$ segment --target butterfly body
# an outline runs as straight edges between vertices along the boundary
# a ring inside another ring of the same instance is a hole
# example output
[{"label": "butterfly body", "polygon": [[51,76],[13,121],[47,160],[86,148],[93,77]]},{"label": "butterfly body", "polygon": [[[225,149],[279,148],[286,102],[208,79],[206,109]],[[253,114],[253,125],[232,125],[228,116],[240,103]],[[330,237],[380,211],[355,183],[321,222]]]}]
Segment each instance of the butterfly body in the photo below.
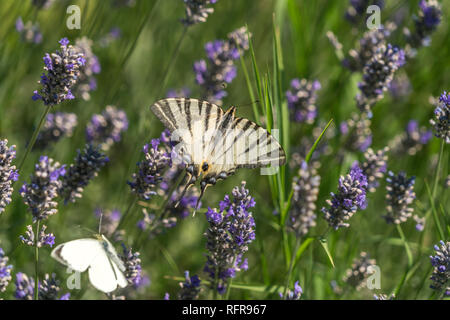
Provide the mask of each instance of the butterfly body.
[{"label": "butterfly body", "polygon": [[186,164],[187,182],[180,199],[188,188],[200,180],[201,193],[199,199],[200,200],[208,186],[216,184],[217,180],[222,180],[233,174],[240,168],[256,168],[271,165],[283,165],[285,161],[285,153],[279,143],[272,137],[268,131],[250,120],[235,116],[236,107],[232,106],[225,112],[218,106],[208,102],[195,99],[179,98],[160,99],[150,107],[152,111],[171,133],[172,141],[179,142],[175,147],[175,153],[180,156]]}]

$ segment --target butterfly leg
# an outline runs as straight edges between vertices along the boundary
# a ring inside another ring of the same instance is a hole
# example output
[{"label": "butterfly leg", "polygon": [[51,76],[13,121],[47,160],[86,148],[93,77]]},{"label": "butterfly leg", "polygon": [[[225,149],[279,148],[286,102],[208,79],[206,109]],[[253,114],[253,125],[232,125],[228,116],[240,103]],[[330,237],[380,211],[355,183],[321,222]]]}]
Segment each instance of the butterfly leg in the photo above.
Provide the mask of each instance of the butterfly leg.
[{"label": "butterfly leg", "polygon": [[181,200],[192,185],[194,185],[197,180],[197,176],[196,171],[193,165],[191,165],[186,168],[186,175],[187,179],[185,178],[183,179],[188,181],[185,186],[179,197],[174,206],[176,208],[177,208]]}]

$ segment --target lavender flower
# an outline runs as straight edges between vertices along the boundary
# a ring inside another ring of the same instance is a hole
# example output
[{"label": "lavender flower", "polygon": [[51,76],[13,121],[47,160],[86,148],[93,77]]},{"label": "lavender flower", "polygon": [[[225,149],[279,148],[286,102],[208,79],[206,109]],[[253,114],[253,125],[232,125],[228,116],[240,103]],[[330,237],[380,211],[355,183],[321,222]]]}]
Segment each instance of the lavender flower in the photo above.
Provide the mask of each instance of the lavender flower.
[{"label": "lavender flower", "polygon": [[28,21],[25,25],[21,17],[19,17],[16,21],[15,28],[16,26],[16,30],[20,35],[22,40],[29,43],[33,43],[38,44],[42,42],[42,34],[40,31],[39,24],[37,23],[33,23],[32,21]]},{"label": "lavender flower", "polygon": [[430,278],[431,282],[430,288],[437,291],[441,293],[443,292],[446,297],[450,296],[450,242],[445,242],[441,240],[440,242],[440,246],[436,245],[434,247],[435,252],[435,256],[430,256],[432,266],[434,267],[432,275]]},{"label": "lavender flower", "polygon": [[366,281],[368,277],[373,271],[371,271],[372,266],[376,265],[376,259],[370,259],[369,255],[365,252],[361,252],[359,258],[354,260],[353,265],[352,263],[352,268],[347,270],[343,280],[345,282],[349,285],[359,290],[366,286]]},{"label": "lavender flower", "polygon": [[181,21],[185,26],[189,26],[194,25],[200,23],[206,22],[208,16],[214,12],[213,8],[208,6],[217,2],[217,0],[183,0],[185,5],[185,11],[186,17]]},{"label": "lavender flower", "polygon": [[181,288],[181,289],[178,295],[179,300],[197,300],[199,296],[201,289],[200,284],[201,286],[201,281],[197,275],[191,276],[189,276],[189,271],[185,271],[185,282],[180,282],[179,284]]},{"label": "lavender flower", "polygon": [[137,163],[138,172],[133,174],[132,181],[128,181],[129,184],[133,193],[137,194],[142,200],[149,200],[151,196],[156,195],[156,186],[162,181],[162,177],[164,170],[171,166],[171,159],[170,155],[167,151],[160,147],[161,139],[152,139],[150,147],[147,143],[143,148],[145,159]]},{"label": "lavender flower", "polygon": [[371,124],[371,120],[367,116],[366,114],[359,114],[353,113],[349,119],[341,123],[339,128],[344,140],[343,142],[344,148],[350,151],[354,152],[358,151],[365,152],[369,148],[372,143],[372,132],[370,128]]},{"label": "lavender flower", "polygon": [[358,86],[360,90],[356,97],[357,105],[361,111],[368,112],[370,118],[370,109],[375,103],[383,98],[383,92],[386,91],[393,78],[394,74],[405,62],[405,55],[403,50],[402,50],[389,44],[386,46],[382,44],[364,68],[363,71],[363,81]]},{"label": "lavender flower", "polygon": [[317,111],[316,102],[317,98],[316,91],[320,89],[321,87],[320,83],[316,80],[312,82],[310,82],[305,79],[293,79],[291,82],[291,89],[286,92],[286,96],[289,108],[291,112],[291,117],[293,121],[303,123],[303,122],[311,124],[317,116]]},{"label": "lavender flower", "polygon": [[367,8],[372,5],[375,5],[382,9],[384,8],[384,0],[350,0],[350,5],[347,10],[345,14],[345,18],[350,22],[355,25],[360,23],[363,21],[365,21],[366,13]]},{"label": "lavender flower", "polygon": [[125,112],[113,106],[107,106],[101,114],[97,114],[92,117],[90,122],[87,126],[86,131],[86,138],[89,143],[94,143],[101,144],[102,149],[105,151],[109,149],[114,143],[120,141],[122,132],[126,131],[128,128],[128,120]]},{"label": "lavender flower", "polygon": [[126,269],[124,274],[129,283],[130,284],[136,287],[140,287],[139,286],[143,280],[142,273],[141,261],[139,252],[132,252],[131,247],[129,250],[123,243],[122,245],[123,249],[123,253],[120,257],[124,263]]},{"label": "lavender flower", "polygon": [[15,283],[16,287],[15,294],[15,298],[21,300],[33,300],[34,288],[34,286],[35,282],[33,278],[27,276],[26,274],[20,272],[16,274],[16,281]]},{"label": "lavender flower", "polygon": [[[40,248],[46,245],[47,245],[51,248],[55,243],[55,237],[53,233],[47,234],[45,232],[47,228],[47,225],[43,225],[39,233],[37,241],[37,247]],[[31,225],[26,226],[27,230],[24,237],[22,235],[19,237],[22,242],[23,243],[29,246],[35,246],[35,242],[36,238]]]},{"label": "lavender flower", "polygon": [[450,188],[450,174],[446,177],[445,181],[444,186],[446,189]]},{"label": "lavender flower", "polygon": [[[430,42],[430,36],[440,23],[442,13],[440,3],[436,0],[420,0],[419,5],[420,10],[418,16],[414,16],[415,28],[413,33],[409,29],[405,28],[404,31],[405,36],[408,43],[412,48],[418,48],[421,46],[428,46]],[[414,54],[414,51],[411,53]]]},{"label": "lavender flower", "polygon": [[51,144],[58,142],[61,138],[66,137],[71,137],[73,133],[74,129],[77,125],[77,116],[73,113],[58,112],[54,113],[49,113],[36,141],[35,147],[41,149],[45,149]]},{"label": "lavender flower", "polygon": [[341,176],[339,180],[338,192],[337,194],[331,193],[331,199],[327,201],[329,208],[323,207],[322,210],[325,216],[324,217],[327,221],[330,227],[334,228],[336,230],[342,227],[349,227],[348,221],[358,209],[366,209],[366,189],[368,185],[366,177],[358,165],[353,165],[350,171],[350,173],[345,176]]},{"label": "lavender flower", "polygon": [[320,178],[314,166],[309,165],[303,161],[299,170],[298,175],[294,177],[293,186],[294,191],[289,214],[289,218],[288,230],[294,232],[298,238],[307,234],[310,229],[316,225],[316,213],[315,215],[316,206],[315,202],[317,200],[320,182]]},{"label": "lavender flower", "polygon": [[416,227],[415,227],[417,231],[422,232],[424,229],[426,220],[425,217],[419,217],[416,213],[413,217],[413,218],[416,223]]},{"label": "lavender flower", "polygon": [[208,60],[200,60],[194,63],[194,71],[196,74],[196,82],[203,88],[203,99],[220,105],[223,99],[227,94],[224,88],[225,84],[230,84],[237,74],[237,69],[232,62],[240,58],[240,51],[248,50],[249,46],[247,35],[247,29],[242,27],[229,34],[227,40],[217,40],[212,42],[208,42],[205,47],[206,53]]},{"label": "lavender flower", "polygon": [[76,48],[70,45],[66,37],[59,41],[60,45],[60,50],[53,53],[51,55],[47,53],[43,59],[45,64],[44,69],[47,73],[43,73],[39,82],[43,87],[38,91],[34,91],[33,100],[42,100],[45,105],[55,105],[60,103],[65,100],[70,100],[75,98],[71,91],[73,87],[78,81],[80,73],[80,69],[85,63],[84,55]]},{"label": "lavender flower", "polygon": [[242,259],[244,253],[248,251],[248,245],[255,240],[255,224],[252,214],[249,210],[255,206],[255,202],[245,187],[246,183],[242,182],[241,187],[235,187],[232,192],[233,200],[227,194],[222,202],[219,203],[219,210],[208,208],[206,215],[209,226],[205,234],[207,241],[206,247],[208,252],[206,264],[204,270],[211,280],[211,289],[216,290],[221,294],[225,293],[226,289],[226,284],[229,278],[234,278],[237,271],[249,269],[247,259]]},{"label": "lavender flower", "polygon": [[406,153],[409,155],[414,155],[421,150],[423,146],[427,144],[432,137],[432,132],[424,127],[419,127],[417,120],[410,120],[407,125],[405,132],[395,137],[391,143],[391,147],[396,155],[402,155]]},{"label": "lavender flower", "polygon": [[56,279],[56,275],[55,274],[49,275],[50,274],[45,274],[44,279],[39,284],[39,300],[69,300],[70,294],[70,293],[65,294],[61,296],[59,296],[61,289],[60,285],[60,281]]},{"label": "lavender flower", "polygon": [[[303,291],[300,285],[299,286],[299,281],[296,281],[294,285],[294,291],[291,291],[289,288],[285,297],[284,298],[286,300],[300,300]],[[280,298],[283,298],[283,295],[284,294],[280,293]]]},{"label": "lavender flower", "polygon": [[386,187],[387,192],[386,197],[387,205],[386,209],[387,213],[384,217],[387,223],[392,223],[399,224],[406,221],[408,218],[412,216],[413,209],[409,207],[415,198],[414,185],[415,181],[415,177],[407,178],[406,173],[401,172],[397,175],[390,171],[389,170],[387,181],[388,185]]},{"label": "lavender flower", "polygon": [[429,121],[433,125],[435,136],[442,139],[448,144],[450,143],[450,93],[445,92],[439,97],[439,103],[436,107],[434,111],[434,118]]},{"label": "lavender flower", "polygon": [[166,292],[163,299],[167,301],[170,300],[170,296],[169,293]]},{"label": "lavender flower", "polygon": [[362,37],[359,41],[358,45],[355,49],[351,49],[348,53],[347,57],[341,63],[352,72],[362,71],[364,68],[374,56],[381,46],[386,45],[386,40],[389,36],[391,32],[394,28],[393,25],[388,24],[387,26],[380,26],[380,29],[376,29],[370,30],[364,33]]},{"label": "lavender flower", "polygon": [[11,271],[13,267],[13,266],[8,264],[9,259],[5,254],[2,248],[0,248],[0,292],[4,292],[5,290],[12,278],[11,275]]},{"label": "lavender flower", "polygon": [[97,176],[100,170],[109,160],[107,156],[99,151],[98,147],[95,147],[88,143],[82,153],[77,149],[77,155],[74,160],[74,164],[71,164],[66,174],[63,178],[60,190],[60,194],[64,199],[65,203],[70,202],[75,202],[77,198],[81,198],[84,189],[93,178]]},{"label": "lavender flower", "polygon": [[99,73],[101,70],[101,68],[98,57],[92,52],[92,41],[86,37],[81,38],[76,40],[75,45],[77,50],[83,54],[85,60],[85,64],[80,68],[80,73],[78,81],[76,87],[75,91],[80,94],[81,98],[85,100],[90,100],[90,91],[95,90],[97,86],[97,83],[94,75]]},{"label": "lavender flower", "polygon": [[100,46],[104,48],[107,47],[113,42],[121,37],[122,33],[120,28],[118,27],[113,27],[108,33],[100,38],[98,42]]},{"label": "lavender flower", "polygon": [[385,147],[375,153],[370,147],[364,154],[365,161],[362,163],[361,168],[363,173],[367,178],[368,184],[367,188],[369,192],[374,192],[379,185],[379,180],[383,177],[387,167],[387,162],[388,156],[385,154],[389,151],[389,147]]},{"label": "lavender flower", "polygon": [[31,176],[31,180],[29,184],[25,183],[20,190],[21,195],[33,216],[33,222],[46,219],[57,212],[57,202],[53,200],[58,196],[58,191],[61,187],[62,184],[59,178],[65,174],[65,165],[61,166],[58,162],[53,162],[53,159],[49,158],[46,156],[41,156],[38,164],[35,165],[35,173]]},{"label": "lavender flower", "polygon": [[15,144],[9,147],[7,147],[8,141],[8,139],[0,140],[0,214],[4,211],[6,206],[11,202],[11,198],[13,190],[13,181],[17,181],[19,176],[17,172],[16,167],[12,165],[12,161],[16,156]]}]

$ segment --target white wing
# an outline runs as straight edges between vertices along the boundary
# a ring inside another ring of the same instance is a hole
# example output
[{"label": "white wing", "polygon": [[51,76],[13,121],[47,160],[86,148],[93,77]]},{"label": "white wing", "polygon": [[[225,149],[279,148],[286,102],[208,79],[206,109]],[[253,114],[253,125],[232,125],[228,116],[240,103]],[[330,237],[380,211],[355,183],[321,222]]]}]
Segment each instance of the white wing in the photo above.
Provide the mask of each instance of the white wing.
[{"label": "white wing", "polygon": [[67,242],[59,245],[52,251],[51,256],[58,261],[63,264],[68,266],[74,270],[80,272],[84,272],[93,262],[96,257],[104,252],[102,244],[99,240],[93,239],[80,239]]},{"label": "white wing", "polygon": [[122,273],[114,262],[110,260],[105,250],[101,250],[101,254],[97,255],[91,265],[90,265],[88,273],[91,284],[97,289],[103,292],[108,293],[114,291],[118,286],[124,287],[127,285],[127,281]]}]

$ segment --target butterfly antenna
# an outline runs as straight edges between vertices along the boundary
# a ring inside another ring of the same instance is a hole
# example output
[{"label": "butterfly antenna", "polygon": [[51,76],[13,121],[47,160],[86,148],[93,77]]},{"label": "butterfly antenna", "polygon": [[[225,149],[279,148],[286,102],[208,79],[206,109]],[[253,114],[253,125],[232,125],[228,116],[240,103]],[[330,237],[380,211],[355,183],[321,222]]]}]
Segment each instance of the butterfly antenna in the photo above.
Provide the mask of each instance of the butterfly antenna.
[{"label": "butterfly antenna", "polygon": [[101,234],[101,229],[103,214],[103,212],[100,208],[100,212],[99,225],[98,234]]},{"label": "butterfly antenna", "polygon": [[210,185],[206,184],[205,185],[201,187],[201,191],[196,203],[195,208],[194,206],[193,217],[194,217],[196,212],[199,208],[199,205],[202,198],[206,189],[206,188]]}]

